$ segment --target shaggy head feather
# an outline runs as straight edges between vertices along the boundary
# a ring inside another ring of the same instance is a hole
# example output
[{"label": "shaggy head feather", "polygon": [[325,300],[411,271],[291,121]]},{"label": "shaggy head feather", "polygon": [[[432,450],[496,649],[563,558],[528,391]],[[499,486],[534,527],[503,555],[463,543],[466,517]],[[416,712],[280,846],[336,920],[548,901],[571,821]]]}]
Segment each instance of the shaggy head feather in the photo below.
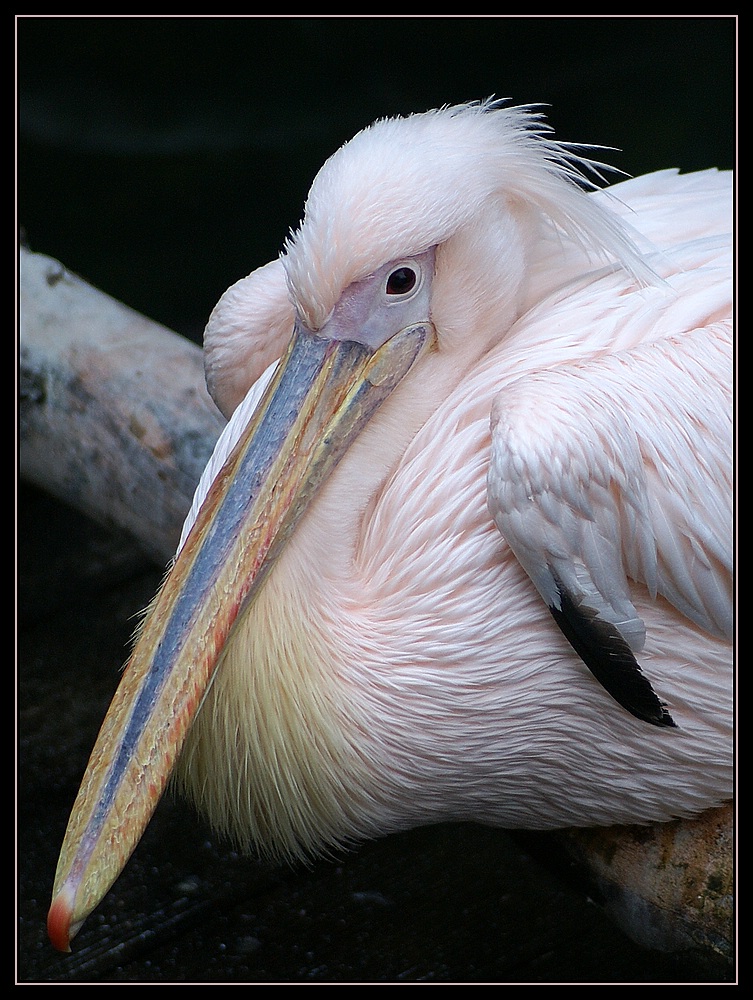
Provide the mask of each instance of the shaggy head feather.
[{"label": "shaggy head feather", "polygon": [[651,274],[621,222],[582,192],[595,186],[585,175],[604,166],[574,152],[575,147],[554,140],[540,113],[529,107],[508,107],[491,100],[379,121],[359,133],[326,161],[312,184],[301,226],[288,242],[283,260],[291,297],[299,314],[310,328],[317,331],[325,323],[344,288],[393,258],[413,255],[443,242],[489,207],[504,202],[521,202],[534,209],[558,231],[604,259],[618,259],[641,280],[651,280]]}]

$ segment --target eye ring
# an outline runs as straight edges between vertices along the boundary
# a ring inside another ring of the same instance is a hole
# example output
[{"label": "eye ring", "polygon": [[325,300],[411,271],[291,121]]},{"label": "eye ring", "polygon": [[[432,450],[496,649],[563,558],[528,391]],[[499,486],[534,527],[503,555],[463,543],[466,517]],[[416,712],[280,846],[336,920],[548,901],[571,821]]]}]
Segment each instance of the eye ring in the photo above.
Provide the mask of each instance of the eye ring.
[{"label": "eye ring", "polygon": [[408,265],[401,265],[390,272],[386,280],[385,287],[385,291],[388,296],[404,296],[409,294],[414,291],[419,283],[419,275],[415,269]]}]

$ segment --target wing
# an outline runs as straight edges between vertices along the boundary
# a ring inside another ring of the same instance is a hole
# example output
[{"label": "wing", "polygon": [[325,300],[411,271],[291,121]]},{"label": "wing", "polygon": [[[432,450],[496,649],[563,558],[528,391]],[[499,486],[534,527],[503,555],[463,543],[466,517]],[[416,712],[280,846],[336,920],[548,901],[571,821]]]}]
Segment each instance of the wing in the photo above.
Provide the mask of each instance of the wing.
[{"label": "wing", "polygon": [[212,311],[204,333],[204,359],[207,387],[218,408],[228,420],[242,400],[246,393],[268,367],[281,356],[293,330],[294,310],[289,298],[282,262],[278,259],[257,269],[228,288]]},{"label": "wing", "polygon": [[228,288],[212,311],[204,333],[204,364],[207,387],[218,408],[228,420],[196,489],[191,508],[184,523],[177,551],[182,548],[210,487],[239,438],[256,408],[284,350],[293,329],[294,313],[288,294],[282,262],[278,259],[257,269]]},{"label": "wing", "polygon": [[631,713],[655,725],[675,725],[636,660],[646,637],[631,594],[633,583],[643,584],[652,597],[661,596],[695,624],[720,638],[732,639],[732,325],[721,323],[584,363],[570,363],[519,378],[496,398],[492,415],[492,451],[488,482],[489,507],[497,526],[548,605],[562,631],[603,686]]}]

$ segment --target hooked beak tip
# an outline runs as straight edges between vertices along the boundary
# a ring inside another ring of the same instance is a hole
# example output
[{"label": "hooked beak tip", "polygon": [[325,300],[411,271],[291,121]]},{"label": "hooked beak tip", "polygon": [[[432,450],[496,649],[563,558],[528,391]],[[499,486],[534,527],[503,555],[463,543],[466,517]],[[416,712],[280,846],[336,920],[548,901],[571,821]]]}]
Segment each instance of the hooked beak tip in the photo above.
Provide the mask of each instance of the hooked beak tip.
[{"label": "hooked beak tip", "polygon": [[64,886],[53,899],[48,913],[47,928],[49,938],[54,947],[60,952],[71,952],[70,942],[79,930],[81,922],[72,924],[73,906],[75,894],[70,886]]}]

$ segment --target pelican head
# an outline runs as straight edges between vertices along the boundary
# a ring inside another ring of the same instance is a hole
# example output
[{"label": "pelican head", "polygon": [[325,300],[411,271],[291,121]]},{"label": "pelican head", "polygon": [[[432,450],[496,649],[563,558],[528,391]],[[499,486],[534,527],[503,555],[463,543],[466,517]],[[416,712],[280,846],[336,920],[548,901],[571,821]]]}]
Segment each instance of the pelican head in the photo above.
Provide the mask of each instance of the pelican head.
[{"label": "pelican head", "polygon": [[[210,318],[205,337],[208,385],[229,423],[199,488],[179,552],[139,631],[130,661],[93,750],[61,851],[48,923],[52,943],[63,950],[117,877],[141,836],[176,764],[178,782],[214,823],[246,846],[276,857],[297,858],[417,823],[465,818],[532,827],[653,820],[692,813],[727,796],[726,696],[719,695],[695,729],[691,695],[665,708],[662,670],[646,677],[632,656],[643,646],[645,606],[673,599],[647,542],[631,562],[609,550],[601,579],[588,558],[575,560],[550,529],[550,554],[538,569],[514,530],[526,513],[510,512],[490,471],[492,399],[534,369],[601,357],[620,347],[625,327],[607,318],[589,350],[579,348],[593,322],[585,310],[564,335],[562,298],[594,279],[610,298],[665,292],[629,227],[604,199],[588,194],[581,171],[592,164],[552,138],[536,111],[489,101],[377,122],[337,151],[316,175],[301,224],[279,259],[228,290]],[[588,662],[591,626],[582,650],[564,640],[546,606],[573,622],[594,618],[613,646],[600,685],[571,647]],[[682,609],[708,660],[723,661],[727,648],[723,600],[696,611],[689,598]],[[667,803],[666,775],[679,767],[691,773],[705,754],[704,780]],[[653,615],[652,663],[669,654],[674,610]],[[634,532],[650,531],[651,514],[636,495],[629,508]],[[617,504],[633,473],[627,466],[605,490]],[[641,691],[613,676],[617,660]],[[587,511],[589,498],[573,495],[568,510]],[[606,775],[589,774],[591,752],[602,761]],[[527,483],[524,453],[508,456]],[[507,428],[511,412],[495,410],[494,426]],[[557,770],[560,751],[573,785]],[[640,603],[628,584],[627,577],[640,582]],[[551,495],[546,515],[557,524]]]}]

